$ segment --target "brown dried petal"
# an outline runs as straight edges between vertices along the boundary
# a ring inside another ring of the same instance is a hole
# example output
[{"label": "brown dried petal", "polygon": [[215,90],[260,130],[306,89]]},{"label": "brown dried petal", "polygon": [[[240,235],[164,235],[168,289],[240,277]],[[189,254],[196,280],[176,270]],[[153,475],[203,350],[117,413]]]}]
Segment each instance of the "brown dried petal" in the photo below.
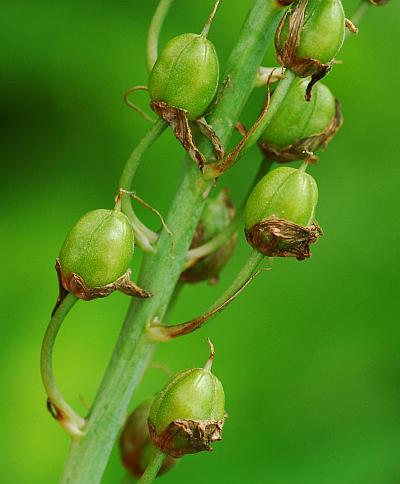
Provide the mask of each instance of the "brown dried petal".
[{"label": "brown dried petal", "polygon": [[[187,111],[169,105],[165,102],[161,101],[152,101],[150,105],[153,111],[171,126],[175,136],[181,143],[192,160],[196,162],[202,171],[206,163],[206,159],[197,146],[194,140],[192,130],[187,115]],[[221,142],[210,124],[209,126],[204,117],[196,120],[195,122],[202,134],[208,138],[211,142],[218,160],[223,158],[225,153]]]},{"label": "brown dried petal", "polygon": [[225,154],[224,148],[219,138],[210,124],[206,120],[204,117],[202,117],[198,119],[197,118],[196,123],[200,130],[203,135],[210,140],[213,146],[216,156],[217,160],[224,158]]},{"label": "brown dried petal", "polygon": [[250,245],[266,256],[273,257],[295,257],[299,260],[303,260],[311,256],[310,245],[316,242],[319,237],[323,235],[322,229],[315,223],[307,227],[303,227],[287,220],[273,218],[269,218],[258,223],[246,231],[246,237]]},{"label": "brown dried petal", "polygon": [[160,451],[173,457],[178,458],[186,454],[191,454],[203,451],[212,451],[211,443],[222,440],[222,434],[225,418],[218,420],[203,421],[185,420],[176,420],[169,425],[162,433],[158,435],[153,424],[149,422],[149,430],[153,443]]},{"label": "brown dried petal", "polygon": [[[279,63],[284,67],[289,68],[300,77],[307,77],[311,76],[311,80],[307,88],[305,97],[308,102],[311,98],[311,93],[313,85],[329,73],[333,63],[322,64],[319,60],[308,58],[297,58],[297,51],[300,41],[301,33],[303,29],[305,10],[309,0],[300,0],[295,9],[287,11],[283,17],[278,27],[275,37],[275,44]],[[288,36],[282,48],[281,46],[281,37],[282,31],[286,22],[289,15]]]},{"label": "brown dried petal", "polygon": [[376,6],[382,6],[388,3],[390,1],[388,0],[370,0],[371,3]]},{"label": "brown dried petal", "polygon": [[194,141],[192,131],[188,119],[186,111],[176,107],[168,105],[168,104],[162,101],[152,101],[150,105],[153,111],[171,126],[175,136],[181,143],[189,155],[198,165],[201,170],[202,170],[206,162],[204,155],[198,149]]},{"label": "brown dried petal", "polygon": [[60,285],[60,294],[57,303],[57,307],[65,296],[67,291],[73,294],[77,297],[84,300],[89,300],[106,297],[116,290],[120,291],[128,295],[143,298],[148,298],[153,295],[149,292],[140,288],[135,283],[130,280],[131,272],[129,268],[126,273],[114,282],[100,287],[91,288],[86,285],[82,277],[75,273],[63,274],[59,260],[57,258],[56,265],[56,269],[59,277]]},{"label": "brown dried petal", "polygon": [[339,130],[343,123],[343,118],[340,107],[340,103],[337,99],[335,113],[330,123],[322,132],[300,140],[292,144],[282,148],[267,142],[260,142],[259,147],[267,159],[280,163],[286,163],[299,160],[306,159],[311,162],[315,162],[318,161],[318,157],[314,155],[314,152],[318,150],[321,146],[325,148],[329,142]]}]

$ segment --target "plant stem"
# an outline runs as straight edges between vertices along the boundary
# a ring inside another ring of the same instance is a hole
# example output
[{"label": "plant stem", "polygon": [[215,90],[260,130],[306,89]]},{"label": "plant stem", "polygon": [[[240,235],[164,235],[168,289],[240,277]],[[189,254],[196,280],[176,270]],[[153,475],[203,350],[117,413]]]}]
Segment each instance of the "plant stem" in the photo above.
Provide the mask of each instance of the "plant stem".
[{"label": "plant stem", "polygon": [[231,284],[215,303],[209,308],[209,312],[210,311],[219,306],[240,288],[244,286],[249,279],[255,274],[259,266],[264,259],[264,255],[257,251],[258,250],[253,249],[250,255],[242,267],[237,276]]},{"label": "plant stem", "polygon": [[153,482],[156,478],[158,473],[164,462],[166,455],[157,449],[155,447],[153,453],[151,460],[144,473],[138,482],[141,484],[149,484]]},{"label": "plant stem", "polygon": [[[175,241],[175,252],[171,255],[169,235],[163,230],[156,244],[157,253],[145,256],[141,270],[140,283],[155,295],[147,300],[132,300],[127,316],[115,349],[91,410],[83,437],[72,443],[62,482],[66,483],[93,484],[100,482],[110,453],[134,390],[140,381],[154,349],[154,345],[148,342],[145,333],[146,325],[156,317],[162,320],[179,277],[208,193],[214,182],[205,180],[197,167],[189,158],[184,161],[184,173],[167,217],[167,224],[173,233]],[[239,40],[228,61],[223,92],[209,121],[224,144],[229,141],[236,123],[250,95],[257,70],[262,61],[267,46],[277,25],[282,10],[275,0],[255,0],[242,30]],[[213,149],[207,145],[202,152],[209,156]]]},{"label": "plant stem", "polygon": [[174,0],[161,0],[156,10],[151,22],[148,33],[147,44],[147,60],[148,72],[150,73],[153,67],[157,60],[158,56],[158,50],[159,36],[164,23],[166,17]]},{"label": "plant stem", "polygon": [[[163,120],[158,119],[148,131],[141,141],[132,152],[125,166],[120,179],[119,188],[129,191],[132,186],[133,179],[136,173],[137,169],[144,154],[161,135],[168,125]],[[158,235],[146,227],[138,218],[134,212],[129,194],[122,195],[122,210],[128,217],[132,225],[135,235],[137,245],[146,252],[154,253],[154,249],[152,245],[157,240]]]},{"label": "plant stem", "polygon": [[161,324],[148,325],[147,332],[149,339],[153,342],[167,342],[174,338],[184,336],[197,330],[203,326],[222,311],[236,299],[241,292],[245,290],[250,283],[259,272],[258,267],[264,258],[262,254],[253,249],[251,254],[235,279],[230,286],[207,311],[200,316],[183,323],[173,325]]},{"label": "plant stem", "polygon": [[57,419],[62,427],[73,437],[81,436],[85,420],[77,414],[65,400],[57,385],[54,374],[52,361],[55,342],[63,321],[78,299],[73,294],[68,293],[56,310],[50,321],[42,343],[40,364],[42,380],[48,396],[48,407],[54,412],[53,416]]}]

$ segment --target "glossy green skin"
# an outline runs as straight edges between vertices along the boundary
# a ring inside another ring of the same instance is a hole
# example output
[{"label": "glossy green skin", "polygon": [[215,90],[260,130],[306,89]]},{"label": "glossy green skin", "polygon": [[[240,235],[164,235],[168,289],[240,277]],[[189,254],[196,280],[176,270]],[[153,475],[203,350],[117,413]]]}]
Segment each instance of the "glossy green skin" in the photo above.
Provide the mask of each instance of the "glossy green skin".
[{"label": "glossy green skin", "polygon": [[225,397],[223,388],[221,382],[210,371],[199,368],[184,371],[176,374],[154,399],[149,416],[149,423],[155,426],[158,435],[162,432],[174,421],[179,419],[200,421],[198,420],[221,420],[225,414]]},{"label": "glossy green skin", "polygon": [[104,286],[114,282],[127,271],[134,251],[134,235],[128,219],[123,213],[112,210],[99,209],[90,212],[83,216],[72,229],[63,244],[59,258],[63,275],[66,276],[70,273],[75,273],[81,276],[86,285],[91,288]]},{"label": "glossy green skin", "polygon": [[302,171],[294,168],[286,167],[280,167],[271,171],[260,180],[253,190],[247,202],[245,212],[245,225],[247,230],[263,220],[270,218],[277,218],[286,220],[295,223],[304,227],[308,226],[314,221],[316,208],[318,200],[318,190],[317,185],[313,177]]},{"label": "glossy green skin", "polygon": [[188,119],[196,119],[203,115],[215,96],[219,80],[219,64],[214,45],[203,36],[189,33],[178,36],[170,40],[160,54],[152,70],[149,80],[149,91],[152,101],[163,101],[170,105],[188,111]]},{"label": "glossy green skin", "polygon": [[311,100],[308,103],[305,99],[306,89],[310,79],[302,79],[298,78],[294,83],[272,119],[269,125],[261,137],[261,141],[272,144],[280,148],[284,148],[301,140],[321,133],[331,122],[335,114],[336,106],[335,98],[327,87],[320,82],[314,86]]},{"label": "glossy green skin", "polygon": [[[296,52],[298,58],[303,59],[314,59],[319,61],[324,64],[332,61],[339,51],[343,44],[345,36],[345,16],[342,4],[340,0],[309,0],[306,8],[303,29],[301,33],[299,45]],[[280,45],[282,48],[287,38],[290,15],[286,16],[286,22],[281,34]],[[296,7],[296,3],[291,6],[292,10]]]}]

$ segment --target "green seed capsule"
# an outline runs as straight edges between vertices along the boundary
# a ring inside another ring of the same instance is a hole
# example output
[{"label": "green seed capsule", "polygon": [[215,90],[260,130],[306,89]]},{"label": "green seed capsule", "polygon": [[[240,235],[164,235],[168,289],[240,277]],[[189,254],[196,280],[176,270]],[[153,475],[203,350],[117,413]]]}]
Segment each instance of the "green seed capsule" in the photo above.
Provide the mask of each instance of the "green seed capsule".
[{"label": "green seed capsule", "polygon": [[117,210],[98,209],[90,212],[83,216],[72,229],[63,244],[58,261],[58,267],[61,284],[66,291],[71,292],[80,298],[89,300],[98,297],[103,297],[118,289],[127,294],[142,297],[150,297],[149,293],[140,289],[129,279],[130,273],[129,266],[134,250],[134,237],[132,228],[128,219],[123,213]]},{"label": "green seed capsule", "polygon": [[289,9],[283,18],[278,28],[275,39],[275,43],[279,61],[282,66],[289,68],[301,77],[315,76],[319,78],[323,77],[330,68],[332,62],[342,46],[345,36],[345,16],[341,0],[297,0]]},{"label": "green seed capsule", "polygon": [[[138,406],[134,411],[127,419],[120,437],[119,443],[121,459],[124,466],[130,473],[138,479],[142,476],[147,467],[150,462],[154,447],[150,438],[148,427],[148,418],[151,405],[151,401],[147,401]],[[159,477],[164,474],[174,466],[177,460],[169,456],[165,460],[158,474]]]},{"label": "green seed capsule", "polygon": [[339,103],[326,86],[320,83],[315,86],[311,101],[307,102],[304,98],[309,80],[299,78],[293,84],[267,128],[260,139],[260,145],[267,158],[282,163],[303,159],[318,159],[312,154],[322,146],[326,146],[339,129],[343,121]]},{"label": "green seed capsule", "polygon": [[318,190],[315,180],[302,169],[297,169],[286,167],[282,167],[271,171],[265,176],[260,181],[253,190],[247,202],[245,213],[245,223],[247,240],[255,248],[265,255],[270,256],[294,256],[301,260],[310,256],[309,245],[317,240],[321,233],[320,228],[315,224],[314,220],[318,197]]},{"label": "green seed capsule", "polygon": [[84,280],[86,285],[91,288],[103,286],[114,282],[125,273],[128,268],[134,252],[134,238],[132,229],[128,219],[123,213],[111,210],[99,209],[90,212],[83,216],[73,228],[67,237],[62,247],[59,258],[63,274],[76,273]]},{"label": "green seed capsule", "polygon": [[211,357],[204,368],[190,369],[176,374],[164,388],[155,398],[151,407],[149,417],[149,428],[151,437],[155,446],[168,455],[175,457],[180,457],[185,454],[198,452],[211,449],[210,444],[221,439],[222,430],[225,416],[225,396],[221,382],[211,372],[211,367],[213,356],[213,352]]},{"label": "green seed capsule", "polygon": [[219,64],[214,45],[205,36],[187,33],[178,36],[169,41],[161,53],[151,72],[149,82],[149,91],[152,101],[164,102],[171,106],[187,111],[188,118],[192,120],[201,117],[205,112],[215,96],[219,79]]},{"label": "green seed capsule", "polygon": [[[227,190],[222,190],[218,196],[214,199],[208,199],[192,242],[191,248],[194,249],[208,242],[216,236],[225,228],[229,225],[234,218],[236,213]],[[208,280],[213,283],[218,282],[219,275],[232,255],[236,245],[237,237],[235,233],[228,242],[211,254],[197,260],[195,264],[186,270],[181,275],[181,281],[189,283],[196,283],[201,281]]]}]

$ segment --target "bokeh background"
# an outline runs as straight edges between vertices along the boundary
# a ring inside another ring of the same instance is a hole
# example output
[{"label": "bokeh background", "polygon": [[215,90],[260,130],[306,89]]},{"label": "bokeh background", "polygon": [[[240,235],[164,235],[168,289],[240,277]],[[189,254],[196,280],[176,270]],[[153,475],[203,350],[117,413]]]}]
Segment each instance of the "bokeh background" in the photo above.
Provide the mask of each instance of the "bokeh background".
[{"label": "bokeh background", "polygon": [[[286,484],[395,484],[400,482],[400,314],[399,307],[400,239],[399,196],[400,170],[398,125],[400,69],[399,3],[394,1],[384,8],[371,9],[357,36],[349,39],[340,55],[342,62],[325,81],[342,101],[346,123],[312,171],[320,186],[319,220],[326,234],[314,249],[314,257],[306,262],[277,259],[272,270],[257,278],[242,297],[203,330],[178,341],[159,346],[155,359],[175,370],[202,365],[207,357],[206,335],[211,337],[217,349],[215,372],[225,384],[229,416],[223,442],[211,453],[186,457],[175,470],[161,479],[166,483],[240,482]],[[5,483],[56,483],[69,447],[68,438],[47,413],[39,371],[40,344],[57,292],[54,261],[66,232],[84,212],[112,205],[123,163],[148,126],[122,103],[122,94],[130,85],[146,83],[145,48],[146,31],[157,0],[61,1],[6,0],[2,3],[0,91],[1,105],[1,236],[2,256],[0,368],[1,399],[0,480]],[[104,300],[79,304],[64,325],[56,347],[55,368],[61,387],[73,404],[84,412],[81,397],[91,403],[120,329],[129,298],[116,294]],[[183,150],[167,132],[146,157],[134,185],[141,196],[165,213],[177,184]],[[210,304],[234,276],[250,251],[242,237],[234,258],[216,288],[204,284],[186,287],[172,317],[173,323],[192,317]],[[251,0],[225,0],[211,34],[224,65]],[[213,2],[177,0],[162,34],[162,42],[181,32],[200,30]],[[255,150],[224,179],[239,204],[258,165],[260,154]],[[150,368],[131,406],[152,395],[166,381],[162,371]],[[126,477],[115,448],[103,483],[122,483]],[[254,118],[265,93],[256,91],[242,119],[247,122]],[[157,221],[139,209],[144,219],[156,229]],[[265,64],[275,64],[272,45]],[[344,5],[351,13],[358,2],[349,0]],[[137,271],[141,256],[138,250],[133,263]],[[146,94],[139,95],[142,106],[147,106]]]}]

